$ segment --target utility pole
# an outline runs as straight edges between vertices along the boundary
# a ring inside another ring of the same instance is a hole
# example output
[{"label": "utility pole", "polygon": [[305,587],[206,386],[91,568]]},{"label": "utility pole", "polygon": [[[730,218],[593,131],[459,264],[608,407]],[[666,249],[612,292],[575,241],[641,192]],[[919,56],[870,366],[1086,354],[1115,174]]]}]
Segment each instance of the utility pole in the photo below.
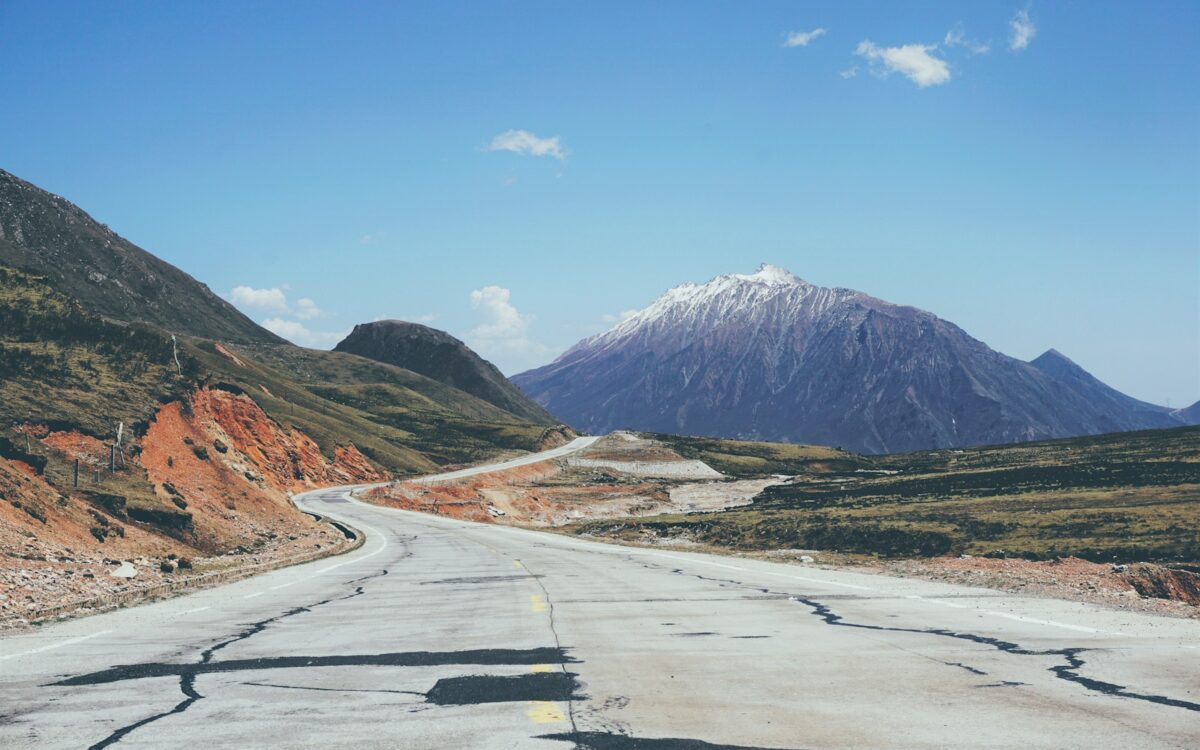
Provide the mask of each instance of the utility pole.
[{"label": "utility pole", "polygon": [[79,485],[80,459],[76,458],[74,462],[73,482],[73,486],[78,489]]}]

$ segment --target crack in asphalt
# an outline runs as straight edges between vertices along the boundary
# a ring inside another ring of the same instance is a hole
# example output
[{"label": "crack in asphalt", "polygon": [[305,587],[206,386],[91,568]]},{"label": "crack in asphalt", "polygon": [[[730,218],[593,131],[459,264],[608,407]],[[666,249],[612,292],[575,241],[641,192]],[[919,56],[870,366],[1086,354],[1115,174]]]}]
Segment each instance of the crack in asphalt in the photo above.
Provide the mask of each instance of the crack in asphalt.
[{"label": "crack in asphalt", "polygon": [[[179,689],[185,698],[168,710],[120,727],[98,742],[90,746],[87,750],[101,750],[117,743],[135,730],[170,716],[183,713],[193,704],[205,696],[195,689],[196,676],[205,671],[221,671],[204,669],[222,662],[212,662],[213,655],[232,644],[249,638],[260,633],[273,623],[336,601],[342,601],[362,595],[365,588],[359,584],[352,593],[339,597],[333,597],[305,606],[291,608],[276,616],[252,623],[232,637],[211,646],[202,652],[199,663],[178,666],[191,668],[175,672],[179,677]],[[388,575],[388,569],[345,582],[349,585]],[[412,540],[407,538],[399,541],[404,551],[396,561],[409,557],[411,553],[408,543]],[[85,684],[97,684],[84,681],[71,681],[79,678],[70,678],[53,684],[58,685]],[[124,669],[137,669],[138,664],[130,667],[119,667],[96,674],[105,674]]]},{"label": "crack in asphalt", "polygon": [[499,583],[530,579],[540,577],[527,574],[525,575],[499,575],[464,577],[450,578],[435,580],[421,581],[417,585],[465,585]]},{"label": "crack in asphalt", "polygon": [[428,694],[417,691],[412,691],[380,689],[334,688],[307,686],[302,686],[257,682],[243,682],[242,685],[294,690],[347,693],[362,693],[395,694],[410,695],[424,697]]},{"label": "crack in asphalt", "polygon": [[[530,575],[542,592],[544,600],[547,606],[549,627],[556,645],[560,650],[563,648],[560,636],[557,630],[555,615],[555,604],[540,576],[533,573],[522,560],[516,560],[517,564]],[[575,735],[580,734],[575,713],[575,704],[577,697],[572,690],[566,697],[565,701],[567,705],[567,715],[571,728],[571,733]],[[567,671],[565,663],[559,662],[561,673],[569,677],[574,684],[576,675]],[[579,743],[575,743],[577,748],[581,747]],[[487,545],[482,545],[490,549]]]},{"label": "crack in asphalt", "polygon": [[847,622],[827,606],[811,598],[793,596],[793,600],[811,608],[814,614],[830,625],[870,630],[934,635],[962,640],[990,646],[1005,653],[1024,656],[1061,657],[1067,664],[1053,666],[1048,669],[1058,678],[1077,684],[1086,689],[1107,695],[1149,702],[1196,712],[1200,712],[1200,703],[1192,702],[1160,695],[1135,692],[1125,686],[1084,676],[1078,673],[1087,663],[1079,655],[1096,649],[1081,647],[1071,647],[1056,649],[1027,649],[1016,643],[993,637],[939,628],[903,628]]},{"label": "crack in asphalt", "polygon": [[145,663],[119,666],[109,669],[68,678],[51,684],[57,686],[94,685],[165,676],[177,676],[193,679],[196,675],[231,672],[354,666],[386,666],[399,667],[465,665],[525,665],[577,663],[562,649],[554,646],[528,649],[484,649],[440,652],[424,651],[337,655],[263,657],[194,663]]},{"label": "crack in asphalt", "polygon": [[957,667],[976,675],[985,676],[989,673],[985,671],[959,662],[942,662],[947,666]]},{"label": "crack in asphalt", "polygon": [[[179,671],[179,689],[186,697],[171,709],[145,718],[119,728],[100,741],[90,746],[88,750],[100,750],[115,744],[135,730],[169,716],[184,713],[193,703],[205,697],[195,690],[195,681],[198,671],[193,668],[198,665],[177,665],[185,668],[190,667],[194,669]],[[331,599],[306,607],[298,607],[271,618],[254,623],[233,637],[218,643],[202,652],[200,665],[210,664],[212,656],[215,652],[233,643],[243,640],[263,631],[272,622],[304,612],[311,611],[310,607],[328,603]],[[114,680],[99,680],[95,682],[77,681],[73,678],[52,684],[58,685],[85,684],[93,684]]]},{"label": "crack in asphalt", "polygon": [[540,735],[538,739],[572,742],[578,750],[771,750],[767,748],[736,745],[716,744],[693,739],[673,738],[645,738],[616,733],[571,731],[573,732]]},{"label": "crack in asphalt", "polygon": [[[1057,678],[1077,684],[1087,690],[1111,696],[1143,701],[1200,713],[1200,703],[1155,694],[1134,692],[1125,686],[1084,676],[1078,673],[1087,663],[1080,655],[1097,649],[1078,647],[1039,650],[1023,648],[1019,644],[988,636],[939,628],[907,628],[848,622],[825,604],[813,598],[790,594],[789,598],[810,608],[813,615],[820,618],[828,625],[866,630],[931,635],[967,641],[989,646],[1008,654],[1025,656],[1060,657],[1067,663],[1048,668]],[[684,571],[680,568],[669,568],[670,572],[724,585],[753,589],[766,594],[784,593],[734,580],[711,577]],[[649,569],[669,569],[664,566],[642,561],[635,562]]]}]

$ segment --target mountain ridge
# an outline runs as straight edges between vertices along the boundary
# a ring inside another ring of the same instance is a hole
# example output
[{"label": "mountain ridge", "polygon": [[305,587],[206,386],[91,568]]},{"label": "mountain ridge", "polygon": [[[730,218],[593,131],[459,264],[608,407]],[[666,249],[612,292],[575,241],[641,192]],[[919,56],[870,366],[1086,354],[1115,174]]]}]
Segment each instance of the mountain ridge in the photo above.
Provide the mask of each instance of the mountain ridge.
[{"label": "mountain ridge", "polygon": [[678,285],[608,331],[584,339],[548,365],[516,375],[513,379],[525,392],[576,428],[597,432],[620,428],[746,439],[825,444],[872,453],[996,443],[1178,425],[1166,410],[1144,404],[1082,377],[1061,380],[1030,364],[994,351],[956,325],[918,308],[894,304],[852,289],[817,287],[778,267],[764,264],[753,274],[723,274],[705,283]]},{"label": "mountain ridge", "polygon": [[116,234],[76,205],[0,168],[0,264],[46,277],[54,287],[68,294],[99,315],[125,322],[146,322],[174,333],[245,343],[283,343],[283,339],[260,326],[195,278]]}]

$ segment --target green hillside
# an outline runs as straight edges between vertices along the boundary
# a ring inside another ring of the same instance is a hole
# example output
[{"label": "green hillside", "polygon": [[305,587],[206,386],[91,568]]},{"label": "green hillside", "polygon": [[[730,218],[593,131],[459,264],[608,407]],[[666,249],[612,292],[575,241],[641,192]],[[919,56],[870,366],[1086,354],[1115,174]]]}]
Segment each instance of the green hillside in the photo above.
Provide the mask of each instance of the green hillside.
[{"label": "green hillside", "polygon": [[[959,554],[1048,558],[1072,555],[1097,560],[1147,560],[1200,561],[1200,426],[955,450],[942,450],[866,458],[854,469],[847,463],[842,471],[812,470],[802,467],[795,482],[769,487],[751,505],[723,512],[602,521],[578,525],[575,531],[637,539],[647,535],[662,538],[679,537],[734,549],[757,550],[797,548],[899,556]],[[709,456],[745,456],[751,471],[739,471],[735,462],[717,462],[726,472],[759,474],[756,456],[779,468],[780,451],[767,444],[685,439],[684,444]]]},{"label": "green hillside", "polygon": [[46,278],[0,266],[0,425],[43,423],[59,429],[74,429],[104,439],[120,420],[136,435],[142,432],[161,403],[181,398],[200,385],[220,385],[244,391],[278,422],[309,433],[329,456],[337,445],[352,443],[383,468],[401,474],[426,471],[443,464],[475,461],[505,450],[533,450],[549,429],[528,423],[470,395],[405,370],[345,354],[304,349],[283,343],[226,348],[240,363],[217,352],[217,342],[196,338],[179,338],[179,365],[176,369],[170,335],[146,323],[122,324],[88,312],[79,302],[51,288]]}]

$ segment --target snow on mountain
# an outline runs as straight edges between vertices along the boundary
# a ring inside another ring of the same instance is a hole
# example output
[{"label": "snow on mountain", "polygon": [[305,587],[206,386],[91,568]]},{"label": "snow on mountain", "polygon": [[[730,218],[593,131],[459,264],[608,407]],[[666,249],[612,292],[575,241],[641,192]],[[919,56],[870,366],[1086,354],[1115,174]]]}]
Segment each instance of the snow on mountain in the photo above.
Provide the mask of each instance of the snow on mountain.
[{"label": "snow on mountain", "polygon": [[1167,410],[1118,394],[1057,353],[1029,364],[994,351],[952,324],[917,308],[895,305],[854,290],[814,286],[780,267],[764,264],[753,274],[725,274],[703,284],[686,283],[669,290],[651,304],[608,330],[579,342],[551,364],[512,378],[526,393],[577,428],[598,432],[624,428],[756,439],[824,443],[869,452],[880,452],[1013,441],[1177,425]]}]

